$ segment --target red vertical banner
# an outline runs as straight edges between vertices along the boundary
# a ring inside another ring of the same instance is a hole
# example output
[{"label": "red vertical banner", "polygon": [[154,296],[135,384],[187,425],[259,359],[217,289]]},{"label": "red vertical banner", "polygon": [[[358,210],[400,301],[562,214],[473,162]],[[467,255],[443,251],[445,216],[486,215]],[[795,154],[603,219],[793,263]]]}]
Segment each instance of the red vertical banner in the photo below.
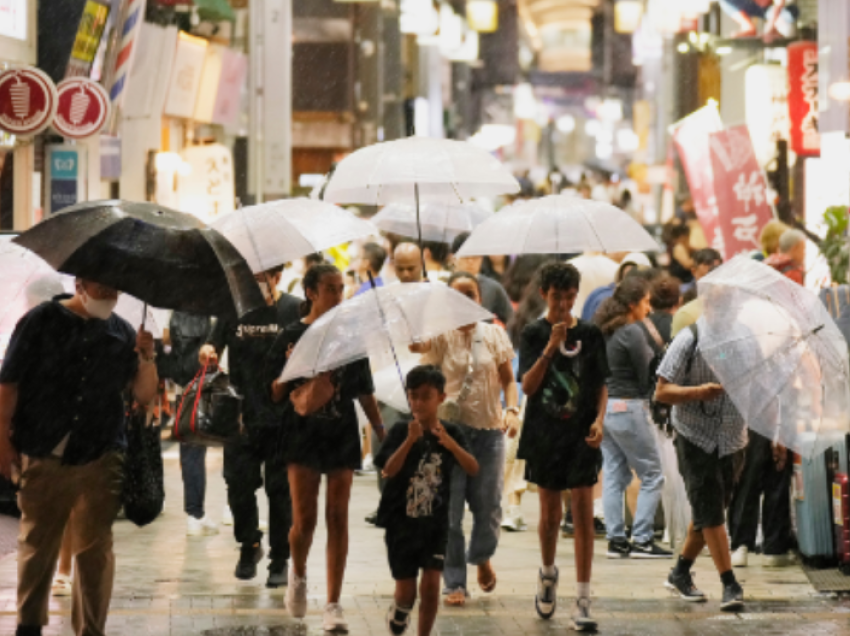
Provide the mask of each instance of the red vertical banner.
[{"label": "red vertical banner", "polygon": [[762,229],[773,217],[773,212],[767,198],[767,183],[757,160],[747,126],[741,125],[710,135],[710,151],[714,180],[714,189],[719,213],[718,224],[723,237],[726,259],[742,253],[747,253],[760,248],[759,240]]},{"label": "red vertical banner", "polygon": [[676,124],[673,134],[673,139],[688,182],[690,192],[699,221],[709,245],[724,253],[723,244],[723,234],[718,230],[717,211],[717,204],[714,193],[714,181],[709,146],[709,135],[722,130],[722,121],[716,106],[712,103],[696,111]]},{"label": "red vertical banner", "polygon": [[792,150],[799,155],[805,156],[820,155],[820,138],[818,124],[819,111],[818,98],[818,46],[816,42],[806,41],[791,44],[787,47],[789,83],[788,103],[790,124],[790,145]]}]

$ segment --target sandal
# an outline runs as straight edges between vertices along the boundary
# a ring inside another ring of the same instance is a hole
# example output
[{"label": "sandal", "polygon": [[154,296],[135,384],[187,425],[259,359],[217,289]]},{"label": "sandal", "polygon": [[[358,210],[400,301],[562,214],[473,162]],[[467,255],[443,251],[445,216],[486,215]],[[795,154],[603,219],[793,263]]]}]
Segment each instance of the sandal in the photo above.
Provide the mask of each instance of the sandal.
[{"label": "sandal", "polygon": [[467,595],[465,590],[461,588],[457,588],[449,593],[446,597],[444,602],[446,606],[463,607],[465,604]]},{"label": "sandal", "polygon": [[51,592],[53,597],[67,597],[72,595],[72,580],[69,575],[57,574],[54,579]]},{"label": "sandal", "polygon": [[495,589],[497,582],[496,574],[489,560],[484,563],[478,565],[478,584],[483,593],[490,593]]}]

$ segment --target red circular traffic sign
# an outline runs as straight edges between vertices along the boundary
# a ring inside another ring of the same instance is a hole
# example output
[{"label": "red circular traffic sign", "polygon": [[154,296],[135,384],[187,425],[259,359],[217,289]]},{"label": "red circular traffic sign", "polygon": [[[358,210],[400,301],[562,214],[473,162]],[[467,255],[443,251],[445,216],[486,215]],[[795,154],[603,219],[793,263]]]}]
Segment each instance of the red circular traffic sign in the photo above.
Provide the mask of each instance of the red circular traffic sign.
[{"label": "red circular traffic sign", "polygon": [[54,129],[66,138],[79,139],[86,138],[99,132],[105,125],[108,117],[110,105],[109,97],[105,89],[98,83],[87,78],[73,77],[64,80],[57,86],[58,98],[58,104],[52,125]]},{"label": "red circular traffic sign", "polygon": [[57,92],[56,87],[48,75],[39,69],[29,67],[27,68],[13,68],[0,73],[0,129],[18,136],[27,136],[37,134],[49,126],[55,114],[57,105]]}]

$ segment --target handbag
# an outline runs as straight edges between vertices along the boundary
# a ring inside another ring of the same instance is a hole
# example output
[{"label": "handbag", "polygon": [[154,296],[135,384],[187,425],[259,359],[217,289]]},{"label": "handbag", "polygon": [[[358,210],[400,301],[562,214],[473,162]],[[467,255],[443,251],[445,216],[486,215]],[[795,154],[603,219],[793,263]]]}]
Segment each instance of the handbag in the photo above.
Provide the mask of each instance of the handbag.
[{"label": "handbag", "polygon": [[223,446],[231,442],[240,434],[241,406],[242,398],[231,384],[228,375],[216,368],[212,373],[208,373],[209,366],[204,366],[186,388],[176,415],[173,433],[173,440],[187,443],[206,446]]},{"label": "handbag", "polygon": [[461,389],[456,398],[447,398],[440,406],[438,412],[439,419],[453,423],[461,423],[462,404],[467,400],[471,391],[475,372],[479,359],[480,347],[483,342],[483,337],[482,328],[479,322],[475,328],[469,354],[467,370]]},{"label": "handbag", "polygon": [[335,396],[336,388],[331,380],[331,372],[325,372],[309,380],[296,389],[291,392],[290,399],[296,412],[303,417],[307,417],[321,410]]},{"label": "handbag", "polygon": [[127,446],[124,457],[122,493],[122,502],[126,518],[141,528],[149,524],[159,516],[163,509],[165,496],[163,463],[161,449],[160,426],[147,423],[147,411],[142,407],[135,405],[130,408],[126,418],[127,426]]}]

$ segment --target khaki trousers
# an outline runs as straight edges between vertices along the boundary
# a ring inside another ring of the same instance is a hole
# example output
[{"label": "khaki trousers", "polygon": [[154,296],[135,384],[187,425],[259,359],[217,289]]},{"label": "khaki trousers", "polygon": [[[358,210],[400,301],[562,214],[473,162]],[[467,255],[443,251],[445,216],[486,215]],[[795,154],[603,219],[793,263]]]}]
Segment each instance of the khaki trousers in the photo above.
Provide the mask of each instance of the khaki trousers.
[{"label": "khaki trousers", "polygon": [[103,636],[113,587],[114,565],[112,526],[120,506],[121,457],[112,452],[83,466],[63,466],[59,458],[22,458],[21,488],[17,499],[22,513],[18,550],[18,623],[27,626],[43,626],[49,623],[48,611],[52,582],[66,525],[73,514],[73,522],[69,527],[75,563],[72,604],[72,622],[76,636]]}]

